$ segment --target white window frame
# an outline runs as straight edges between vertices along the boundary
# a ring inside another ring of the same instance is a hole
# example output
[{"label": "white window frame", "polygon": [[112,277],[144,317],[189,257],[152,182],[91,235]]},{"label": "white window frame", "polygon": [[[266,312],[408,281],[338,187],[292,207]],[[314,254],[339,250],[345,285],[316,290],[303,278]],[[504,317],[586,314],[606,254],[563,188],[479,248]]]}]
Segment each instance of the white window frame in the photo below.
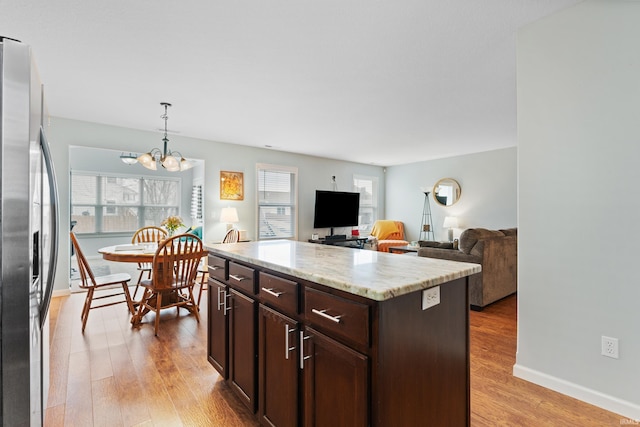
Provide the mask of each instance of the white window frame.
[{"label": "white window frame", "polygon": [[[368,234],[371,230],[373,223],[378,219],[379,181],[378,177],[365,175],[353,174],[353,191],[361,193],[360,202],[360,209],[359,230],[362,235]],[[371,201],[369,202],[366,197],[365,198],[360,190],[362,187],[362,181],[366,181],[371,183],[372,193]],[[361,224],[362,210],[372,210],[371,224]]]},{"label": "white window frame", "polygon": [[[70,208],[72,212],[74,207],[82,207],[93,208],[95,213],[95,231],[83,233],[81,232],[76,234],[91,236],[108,236],[122,234],[131,234],[130,231],[103,231],[103,216],[112,215],[105,210],[114,209],[119,207],[138,208],[138,225],[137,229],[144,226],[145,214],[144,212],[146,207],[175,209],[179,216],[181,209],[181,200],[182,179],[178,177],[165,177],[148,175],[108,173],[89,171],[72,170],[71,173],[70,185],[72,186],[74,175],[81,176],[87,176],[107,180],[119,178],[139,180],[140,194],[140,199],[138,204],[127,204],[101,203],[102,192],[102,186],[100,182],[97,183],[97,192],[94,203],[74,203],[73,198],[73,187],[70,188]],[[177,183],[177,204],[173,205],[157,205],[149,206],[144,204],[144,180],[157,180],[172,181]]]},{"label": "white window frame", "polygon": [[[298,169],[297,167],[260,163],[256,163],[256,170],[256,240],[284,239],[297,240],[298,232],[298,174]],[[268,204],[260,205],[260,171],[283,172],[290,173],[293,177],[292,204]],[[291,218],[292,222],[291,227],[292,231],[292,235],[287,237],[281,236],[270,238],[261,237],[260,220],[260,206],[281,207],[289,206],[292,210]]]}]

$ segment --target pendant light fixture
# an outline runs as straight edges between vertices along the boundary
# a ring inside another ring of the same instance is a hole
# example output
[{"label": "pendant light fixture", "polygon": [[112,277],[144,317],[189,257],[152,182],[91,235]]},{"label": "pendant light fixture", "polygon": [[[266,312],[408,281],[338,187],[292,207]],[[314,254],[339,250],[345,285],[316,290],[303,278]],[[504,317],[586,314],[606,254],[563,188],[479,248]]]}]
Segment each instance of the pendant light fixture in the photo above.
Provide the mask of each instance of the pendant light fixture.
[{"label": "pendant light fixture", "polygon": [[123,152],[120,156],[121,161],[126,164],[130,165],[134,164],[138,162],[137,158],[137,154],[136,154],[129,152],[128,154]]},{"label": "pendant light fixture", "polygon": [[180,153],[176,151],[172,151],[168,149],[167,125],[168,115],[168,109],[171,105],[170,103],[162,102],[161,104],[164,108],[164,113],[161,117],[164,121],[163,151],[157,148],[153,148],[150,152],[141,155],[136,159],[144,167],[151,170],[157,170],[157,165],[159,164],[167,170],[171,172],[181,171],[189,169],[194,165],[182,157]]}]

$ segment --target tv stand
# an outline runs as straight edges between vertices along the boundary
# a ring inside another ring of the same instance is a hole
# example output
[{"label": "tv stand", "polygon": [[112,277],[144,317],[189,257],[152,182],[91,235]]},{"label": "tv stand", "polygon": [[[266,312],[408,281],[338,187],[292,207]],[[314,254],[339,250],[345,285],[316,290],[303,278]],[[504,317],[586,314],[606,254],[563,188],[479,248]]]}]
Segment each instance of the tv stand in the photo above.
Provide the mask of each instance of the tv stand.
[{"label": "tv stand", "polygon": [[364,243],[369,239],[366,237],[348,237],[345,235],[334,235],[332,236],[326,236],[325,238],[317,239],[309,239],[308,241],[312,243],[330,245],[343,246],[356,248],[360,249],[364,249]]},{"label": "tv stand", "polygon": [[343,240],[347,238],[346,234],[340,234],[338,235],[329,235],[325,236],[325,240]]}]

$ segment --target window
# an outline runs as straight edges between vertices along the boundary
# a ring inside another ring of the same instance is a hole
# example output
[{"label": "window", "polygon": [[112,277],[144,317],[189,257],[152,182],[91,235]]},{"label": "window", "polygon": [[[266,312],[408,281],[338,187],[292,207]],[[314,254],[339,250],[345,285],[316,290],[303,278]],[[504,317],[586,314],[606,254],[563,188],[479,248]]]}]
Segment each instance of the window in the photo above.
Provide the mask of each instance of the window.
[{"label": "window", "polygon": [[296,238],[297,234],[297,168],[292,167],[257,164],[257,180],[258,198],[257,202],[258,218],[258,239]]},{"label": "window", "polygon": [[355,191],[360,193],[359,224],[359,230],[363,235],[370,232],[374,222],[377,218],[378,204],[378,177],[354,175],[353,180]]},{"label": "window", "polygon": [[71,221],[78,221],[74,228],[75,233],[102,233],[133,232],[141,227],[149,225],[159,225],[163,219],[170,215],[179,215],[180,187],[180,178],[157,178],[120,175],[104,175],[88,172],[73,172],[71,182]]}]

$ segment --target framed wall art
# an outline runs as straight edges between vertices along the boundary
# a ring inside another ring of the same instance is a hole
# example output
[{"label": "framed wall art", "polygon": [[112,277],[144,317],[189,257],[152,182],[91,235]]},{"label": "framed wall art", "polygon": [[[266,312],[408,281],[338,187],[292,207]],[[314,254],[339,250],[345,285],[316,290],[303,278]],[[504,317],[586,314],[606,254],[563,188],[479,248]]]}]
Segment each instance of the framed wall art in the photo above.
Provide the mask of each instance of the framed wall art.
[{"label": "framed wall art", "polygon": [[220,200],[243,200],[244,196],[243,185],[244,187],[243,178],[243,172],[220,171]]}]

